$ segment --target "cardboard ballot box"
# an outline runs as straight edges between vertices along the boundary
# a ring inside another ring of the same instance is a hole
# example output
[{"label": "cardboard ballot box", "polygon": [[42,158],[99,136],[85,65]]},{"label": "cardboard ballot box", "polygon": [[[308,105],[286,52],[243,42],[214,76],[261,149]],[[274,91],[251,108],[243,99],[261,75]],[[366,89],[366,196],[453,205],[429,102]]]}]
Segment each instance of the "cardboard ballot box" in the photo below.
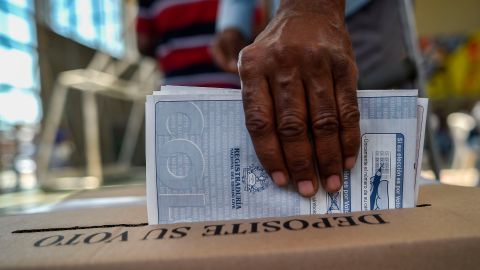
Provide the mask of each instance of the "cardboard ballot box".
[{"label": "cardboard ballot box", "polygon": [[[427,269],[480,269],[480,189],[438,185],[422,187],[419,202],[423,208],[365,212],[347,214],[291,217],[246,220],[147,226],[146,207],[144,203],[121,204],[114,206],[105,203],[96,208],[74,207],[43,214],[0,217],[0,269],[224,269]],[[119,189],[86,193],[71,199],[80,205],[84,201],[96,202],[95,195],[111,198],[119,202],[126,198],[137,198],[145,193],[137,188],[131,189]]]}]

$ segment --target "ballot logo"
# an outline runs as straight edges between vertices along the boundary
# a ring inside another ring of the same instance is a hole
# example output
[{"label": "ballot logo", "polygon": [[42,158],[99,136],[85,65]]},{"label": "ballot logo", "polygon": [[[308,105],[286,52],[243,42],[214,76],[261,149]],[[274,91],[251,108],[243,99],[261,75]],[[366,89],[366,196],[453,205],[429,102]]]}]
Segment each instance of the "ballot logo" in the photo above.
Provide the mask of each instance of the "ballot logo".
[{"label": "ballot logo", "polygon": [[389,209],[389,197],[388,188],[390,177],[390,165],[391,155],[389,151],[375,151],[374,156],[374,160],[373,165],[375,169],[376,167],[375,173],[370,179],[370,210],[374,210]]},{"label": "ballot logo", "polygon": [[341,193],[339,192],[336,192],[332,193],[327,193],[327,207],[328,205],[327,212],[328,214],[335,213],[341,213]]},{"label": "ballot logo", "polygon": [[252,165],[245,168],[244,167],[242,181],[244,185],[244,190],[253,193],[259,192],[265,190],[268,186],[270,182],[268,175],[265,170],[261,167],[257,165],[252,164]]}]

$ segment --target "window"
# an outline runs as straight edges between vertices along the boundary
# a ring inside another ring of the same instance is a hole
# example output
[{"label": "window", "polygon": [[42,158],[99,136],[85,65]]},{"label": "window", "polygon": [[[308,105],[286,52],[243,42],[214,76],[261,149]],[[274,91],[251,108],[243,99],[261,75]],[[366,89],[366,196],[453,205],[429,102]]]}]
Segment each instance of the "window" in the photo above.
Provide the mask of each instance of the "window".
[{"label": "window", "polygon": [[121,56],[124,52],[124,44],[122,34],[122,5],[123,1],[115,0],[50,0],[49,4],[51,12],[50,23],[53,30],[59,34],[73,39],[85,45],[93,48],[102,50],[114,56]]},{"label": "window", "polygon": [[[0,0],[0,130],[8,129],[14,125],[36,123],[40,122],[42,111],[39,96],[39,83],[35,21],[34,19],[35,5],[35,0]],[[122,8],[123,1],[115,0],[49,0],[50,11],[50,25],[54,31],[62,35],[73,39],[88,46],[99,49],[118,57],[124,54],[124,44],[122,34],[123,23]]]},{"label": "window", "polygon": [[27,124],[38,123],[41,118],[41,107],[39,97],[38,67],[37,62],[36,39],[36,33],[34,19],[34,0],[2,0],[0,3],[0,130],[8,129],[17,124]]}]

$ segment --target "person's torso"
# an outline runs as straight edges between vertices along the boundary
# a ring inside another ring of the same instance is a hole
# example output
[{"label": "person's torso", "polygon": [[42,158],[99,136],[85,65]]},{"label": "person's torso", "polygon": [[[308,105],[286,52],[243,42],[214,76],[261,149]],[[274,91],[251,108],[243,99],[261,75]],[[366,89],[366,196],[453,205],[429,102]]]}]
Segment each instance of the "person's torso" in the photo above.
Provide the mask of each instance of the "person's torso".
[{"label": "person's torso", "polygon": [[155,53],[165,77],[165,83],[173,85],[203,86],[214,87],[239,88],[239,80],[237,75],[224,72],[215,64],[210,52],[210,46],[213,41],[215,34],[215,27],[219,2],[218,0],[160,0],[158,1],[153,1],[149,7],[150,18],[153,19],[153,26],[156,37]]}]

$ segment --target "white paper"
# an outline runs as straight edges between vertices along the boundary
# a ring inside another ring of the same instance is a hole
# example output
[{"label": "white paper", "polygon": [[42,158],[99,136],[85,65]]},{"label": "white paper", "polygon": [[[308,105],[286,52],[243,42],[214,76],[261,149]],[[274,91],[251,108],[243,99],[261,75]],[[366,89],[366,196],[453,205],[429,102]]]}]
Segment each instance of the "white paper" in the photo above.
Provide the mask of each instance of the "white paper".
[{"label": "white paper", "polygon": [[240,91],[231,89],[216,89],[168,86],[148,97],[146,109],[147,165],[147,190],[149,224],[240,219],[279,216],[331,213],[411,207],[415,206],[415,165],[422,154],[418,153],[417,139],[424,137],[417,136],[417,90],[363,90],[357,92],[361,117],[361,145],[356,166],[350,171],[344,171],[344,186],[338,193],[328,194],[321,189],[312,199],[302,198],[292,186],[282,188],[275,186],[258,161],[245,125]]}]

